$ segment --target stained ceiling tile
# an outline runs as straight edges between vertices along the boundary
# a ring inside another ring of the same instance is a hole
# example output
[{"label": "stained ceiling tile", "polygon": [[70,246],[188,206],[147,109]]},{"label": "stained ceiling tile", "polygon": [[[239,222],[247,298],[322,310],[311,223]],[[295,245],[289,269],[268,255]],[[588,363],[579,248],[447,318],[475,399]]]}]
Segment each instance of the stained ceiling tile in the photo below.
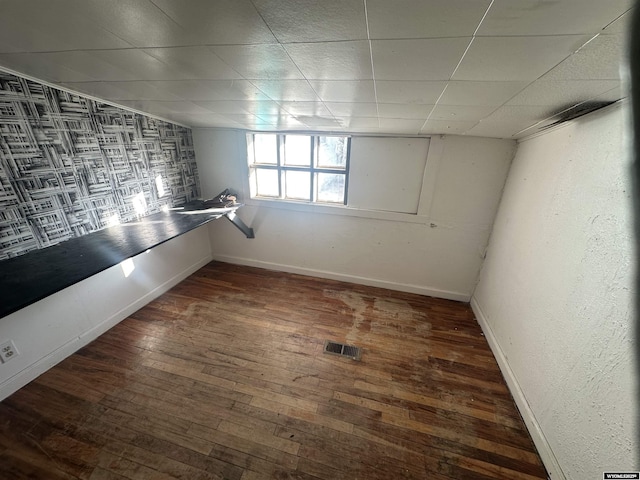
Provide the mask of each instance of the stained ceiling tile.
[{"label": "stained ceiling tile", "polygon": [[378,104],[379,118],[386,118],[409,119],[422,119],[423,123],[426,120],[433,108],[433,105],[421,104],[395,104],[381,103]]},{"label": "stained ceiling tile", "polygon": [[373,81],[369,80],[357,80],[353,81],[333,80],[311,80],[309,83],[317,93],[320,98],[325,102],[345,102],[362,103],[375,102],[376,100]]},{"label": "stained ceiling tile", "polygon": [[197,46],[189,47],[170,47],[147,49],[142,50],[146,53],[166,65],[179,68],[184,77],[190,79],[241,79],[242,75],[229,66],[207,47]]},{"label": "stained ceiling tile", "polygon": [[601,80],[608,79],[617,80],[621,79],[620,67],[624,58],[624,45],[625,41],[623,35],[600,35],[561,63],[548,73],[543,79],[548,80],[569,80],[582,79]]},{"label": "stained ceiling tile", "polygon": [[476,122],[489,115],[499,107],[495,106],[454,106],[438,104],[433,110],[429,118],[429,121],[433,120],[444,121],[471,121]]},{"label": "stained ceiling tile", "polygon": [[278,40],[283,43],[300,42],[314,42],[367,39],[364,5],[363,0],[324,0],[320,3],[316,0],[253,0],[254,4]]},{"label": "stained ceiling tile", "polygon": [[495,81],[450,81],[439,102],[444,105],[491,106],[498,106],[503,104],[528,85],[528,81],[513,81],[509,82]]},{"label": "stained ceiling tile", "polygon": [[632,6],[631,0],[573,0],[551,1],[529,0],[495,0],[478,31],[478,35],[485,36],[517,36],[540,35],[596,34]]},{"label": "stained ceiling tile", "polygon": [[521,131],[533,126],[549,118],[555,113],[554,109],[547,106],[502,106],[490,115],[481,120],[478,124],[466,132],[467,135],[471,135],[495,137],[508,138],[516,135]]},{"label": "stained ceiling tile", "polygon": [[442,81],[376,81],[376,88],[377,98],[379,102],[386,103],[423,104],[435,104],[448,82]]},{"label": "stained ceiling tile", "polygon": [[318,97],[313,89],[306,80],[253,80],[251,83],[271,99],[278,101],[319,101]]},{"label": "stained ceiling tile", "polygon": [[442,39],[390,40],[380,40],[372,41],[373,59],[376,80],[449,80],[469,43],[470,38],[447,38]]},{"label": "stained ceiling tile", "polygon": [[616,87],[619,82],[615,80],[538,80],[532,84],[510,100],[506,105],[573,105],[593,98]]},{"label": "stained ceiling tile", "polygon": [[582,45],[589,40],[589,36],[579,35],[565,35],[567,36],[511,37],[507,40],[502,37],[479,37],[475,38],[456,72],[453,77],[454,80],[504,81],[535,80],[574,52]]},{"label": "stained ceiling tile", "polygon": [[282,46],[277,44],[262,44],[260,45],[248,45],[218,46],[210,47],[224,62],[247,79],[300,79],[304,78],[303,76]]},{"label": "stained ceiling tile", "polygon": [[371,58],[368,41],[342,41],[340,42],[308,43],[288,44],[284,46],[286,50],[305,77],[310,80],[351,80],[372,79]]},{"label": "stained ceiling tile", "polygon": [[460,37],[471,36],[482,19],[485,12],[491,0],[431,0],[427,2],[423,0],[367,0],[367,9],[371,39],[397,39],[451,37]]},{"label": "stained ceiling tile", "polygon": [[[153,0],[153,4],[175,25],[179,25],[185,36],[187,45],[242,44],[267,43],[276,43],[275,38],[250,0],[190,0],[186,2],[182,0]],[[181,45],[167,38],[162,45],[163,39],[155,39],[155,45],[160,46],[165,46],[169,44]]]}]

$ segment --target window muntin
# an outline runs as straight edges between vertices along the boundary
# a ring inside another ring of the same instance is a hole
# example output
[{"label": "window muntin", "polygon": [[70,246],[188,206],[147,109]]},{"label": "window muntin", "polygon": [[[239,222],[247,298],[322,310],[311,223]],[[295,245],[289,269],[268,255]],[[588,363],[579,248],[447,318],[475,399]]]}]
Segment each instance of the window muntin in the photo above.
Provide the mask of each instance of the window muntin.
[{"label": "window muntin", "polygon": [[247,135],[251,184],[251,197],[268,198],[312,203],[335,204],[347,205],[350,142],[351,138],[344,136],[296,134],[276,134],[256,133]]}]

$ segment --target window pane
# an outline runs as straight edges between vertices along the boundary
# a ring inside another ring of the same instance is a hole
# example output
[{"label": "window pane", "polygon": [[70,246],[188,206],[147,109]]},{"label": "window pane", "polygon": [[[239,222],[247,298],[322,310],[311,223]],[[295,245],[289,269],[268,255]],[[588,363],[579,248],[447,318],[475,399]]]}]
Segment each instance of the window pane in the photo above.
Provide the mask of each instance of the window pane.
[{"label": "window pane", "polygon": [[255,162],[265,164],[277,164],[277,148],[276,135],[270,134],[254,134],[254,142]]},{"label": "window pane", "polygon": [[272,169],[263,169],[257,168],[256,171],[257,193],[258,196],[264,196],[279,197],[278,178],[278,170]]},{"label": "window pane", "polygon": [[347,137],[319,136],[318,161],[318,167],[339,168],[346,168],[347,148]]},{"label": "window pane", "polygon": [[310,201],[310,172],[289,171],[285,171],[285,196],[286,198]]},{"label": "window pane", "polygon": [[310,166],[311,148],[311,137],[307,135],[285,135],[285,165]]},{"label": "window pane", "polygon": [[317,202],[344,203],[345,185],[345,181],[346,175],[340,174],[317,173]]}]

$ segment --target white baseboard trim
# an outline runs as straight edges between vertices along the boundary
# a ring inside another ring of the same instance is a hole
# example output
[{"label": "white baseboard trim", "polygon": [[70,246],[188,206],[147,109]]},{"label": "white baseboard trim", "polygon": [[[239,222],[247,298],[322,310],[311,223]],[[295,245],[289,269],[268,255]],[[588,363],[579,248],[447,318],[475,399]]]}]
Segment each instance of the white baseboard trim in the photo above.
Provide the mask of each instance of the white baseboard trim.
[{"label": "white baseboard trim", "polygon": [[470,300],[470,295],[462,293],[429,288],[416,285],[397,283],[365,277],[294,266],[239,257],[213,254],[213,260],[233,264],[249,266],[290,273],[310,276],[376,287],[440,298],[458,301],[467,302]]},{"label": "white baseboard trim", "polygon": [[566,477],[561,468],[558,461],[553,452],[551,447],[546,438],[528,402],[524,393],[519,384],[515,375],[510,366],[506,356],[499,344],[480,305],[474,296],[470,302],[472,309],[499,366],[509,389],[548,473],[551,480],[566,480]]},{"label": "white baseboard trim", "polygon": [[88,344],[133,313],[152,301],[189,276],[213,260],[209,254],[156,287],[138,299],[104,320],[89,330],[74,338],[9,378],[0,385],[0,402],[75,352]]}]

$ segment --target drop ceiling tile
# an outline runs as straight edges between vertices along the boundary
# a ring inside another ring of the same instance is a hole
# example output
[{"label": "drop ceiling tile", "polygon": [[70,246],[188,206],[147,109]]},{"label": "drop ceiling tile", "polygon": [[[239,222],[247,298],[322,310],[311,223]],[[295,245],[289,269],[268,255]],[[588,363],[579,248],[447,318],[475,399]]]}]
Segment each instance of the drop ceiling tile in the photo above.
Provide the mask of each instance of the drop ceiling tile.
[{"label": "drop ceiling tile", "polygon": [[518,37],[511,37],[507,40],[502,37],[476,37],[453,77],[454,80],[499,81],[535,80],[574,52],[590,38],[586,35],[568,35],[566,36]]},{"label": "drop ceiling tile", "polygon": [[126,81],[124,82],[72,82],[62,83],[61,86],[99,98],[113,101],[122,100],[182,100],[178,96],[164,90],[157,88],[149,83],[142,81]]},{"label": "drop ceiling tile", "polygon": [[304,78],[303,76],[282,46],[277,44],[263,44],[259,45],[246,45],[220,46],[210,47],[222,60],[245,78],[250,79],[300,79]]},{"label": "drop ceiling tile", "polygon": [[629,92],[622,85],[618,85],[618,86],[606,92],[605,92],[594,98],[594,100],[599,101],[616,101],[625,98],[629,97]]},{"label": "drop ceiling tile", "polygon": [[262,118],[252,114],[244,113],[246,114],[227,114],[223,115],[225,118],[237,123],[244,125],[255,125],[258,121],[262,122]]},{"label": "drop ceiling tile", "polygon": [[484,136],[504,138],[510,138],[517,134],[523,130],[545,120],[550,117],[555,113],[553,107],[543,106],[502,106],[490,115],[481,120],[478,124],[465,133],[469,135]]},{"label": "drop ceiling tile", "polygon": [[0,65],[8,69],[12,69],[25,75],[34,77],[41,80],[54,83],[59,82],[78,82],[95,81],[99,79],[94,76],[92,76],[82,71],[77,71],[70,67],[59,62],[50,54],[40,53],[19,53],[17,54],[0,54]]},{"label": "drop ceiling tile", "polygon": [[496,110],[499,106],[454,106],[438,104],[434,109],[429,118],[429,120],[455,122],[453,121],[467,122],[469,121],[476,122],[486,117]]},{"label": "drop ceiling tile", "polygon": [[379,129],[379,121],[377,117],[367,117],[345,116],[335,116],[336,120],[338,120],[341,125],[348,130],[353,131],[358,131],[362,129]]},{"label": "drop ceiling tile", "polygon": [[327,80],[323,81],[317,80],[311,80],[309,83],[317,93],[320,98],[325,102],[344,102],[371,103],[376,101],[374,86],[374,82],[371,80],[350,81],[336,80]]},{"label": "drop ceiling tile", "polygon": [[383,133],[418,134],[424,124],[424,120],[406,119],[397,119],[379,118],[380,130]]},{"label": "drop ceiling tile", "polygon": [[211,113],[204,108],[188,101],[161,101],[149,100],[145,101],[135,100],[123,100],[118,102],[119,104],[127,106],[134,109],[153,114],[160,115],[171,113],[193,114],[209,114]]},{"label": "drop ceiling tile", "polygon": [[561,63],[545,75],[544,80],[564,80],[587,79],[594,80],[621,79],[620,66],[624,60],[625,44],[624,35],[600,35]]},{"label": "drop ceiling tile", "polygon": [[54,2],[43,0],[35,1],[23,1],[3,2],[0,18],[0,52],[41,52],[80,49],[101,49],[130,48],[132,45],[81,15],[80,10],[73,8],[76,3],[63,0]]},{"label": "drop ceiling tile", "polygon": [[306,80],[253,80],[251,83],[271,99],[278,101],[309,101],[314,102],[319,100],[314,90]]},{"label": "drop ceiling tile", "polygon": [[367,9],[370,35],[370,39],[397,39],[471,36],[480,22],[491,0],[431,0],[427,2],[423,0],[367,0]]},{"label": "drop ceiling tile", "polygon": [[537,80],[509,101],[506,105],[572,105],[586,101],[606,92],[616,87],[620,83],[616,80]]},{"label": "drop ceiling tile", "polygon": [[234,80],[230,81],[220,80],[183,80],[181,81],[155,81],[149,83],[158,88],[169,92],[186,100],[199,100],[203,101],[210,100],[243,100],[254,101],[271,100],[247,80]]},{"label": "drop ceiling tile", "polygon": [[280,107],[290,114],[295,115],[316,115],[324,117],[332,117],[331,111],[321,102],[302,102],[282,101],[280,103]]},{"label": "drop ceiling tile", "polygon": [[196,127],[205,128],[209,127],[214,128],[243,128],[243,126],[226,118],[225,117],[214,113],[200,114],[190,114],[172,113],[166,116],[170,120],[192,127]]},{"label": "drop ceiling tile", "polygon": [[79,76],[57,78],[58,81],[84,81],[91,79],[105,81],[152,80],[179,79],[186,77],[177,69],[169,66],[148,55],[142,51],[133,49],[125,50],[73,51],[33,54],[33,60],[49,64],[54,63],[66,68],[70,71],[77,72]]},{"label": "drop ceiling tile", "polygon": [[373,59],[376,80],[449,80],[454,71],[468,44],[470,39],[464,38],[427,39],[409,40],[380,40],[372,41]]},{"label": "drop ceiling tile", "polygon": [[261,115],[259,118],[266,124],[272,125],[279,129],[304,130],[308,130],[307,125],[297,120],[295,116],[291,115],[282,114],[280,115]]},{"label": "drop ceiling tile", "polygon": [[139,47],[155,47],[185,45],[190,45],[190,32],[177,23],[152,2],[147,0],[129,0],[125,2],[97,0],[67,0],[68,8],[80,11],[92,22],[101,28],[110,32],[132,45]]},{"label": "drop ceiling tile", "polygon": [[378,108],[376,103],[360,103],[338,102],[329,102],[325,104],[334,115],[342,117],[348,117],[352,116],[357,117],[377,117],[378,113]]},{"label": "drop ceiling tile", "polygon": [[368,41],[341,41],[339,42],[310,43],[286,44],[285,48],[306,79],[311,80],[351,80],[372,79],[371,60]]},{"label": "drop ceiling tile", "polygon": [[339,128],[341,125],[341,123],[331,115],[327,116],[303,115],[295,115],[294,118],[304,124],[310,127],[315,128]]},{"label": "drop ceiling tile", "polygon": [[444,81],[376,81],[376,90],[378,101],[384,103],[423,104],[435,104],[448,82]]},{"label": "drop ceiling tile", "polygon": [[605,28],[602,33],[605,34],[618,34],[627,35],[630,30],[633,14],[633,9],[629,9],[629,10],[616,19],[608,25]]},{"label": "drop ceiling tile", "polygon": [[271,101],[229,100],[219,100],[217,101],[194,101],[194,103],[213,112],[224,115],[229,114],[248,114],[259,115],[263,114],[276,115],[285,112],[283,108],[275,102]]},{"label": "drop ceiling tile", "polygon": [[196,46],[189,47],[171,47],[147,49],[142,50],[147,54],[166,65],[174,69],[179,69],[184,78],[193,79],[239,79],[243,76],[237,72],[219,58],[216,54],[206,47]]},{"label": "drop ceiling tile", "polygon": [[84,4],[81,8],[104,28],[112,32],[130,43],[139,47],[152,47],[221,44],[244,44],[276,41],[266,25],[249,0],[218,0],[214,2],[206,0],[191,0],[187,2],[180,0],[130,0],[126,2],[119,2],[99,0],[76,0]]},{"label": "drop ceiling tile", "polygon": [[360,0],[324,0],[320,2],[313,0],[254,0],[254,4],[278,40],[283,43],[298,42],[314,42],[367,39],[364,3]]},{"label": "drop ceiling tile", "polygon": [[446,90],[438,102],[444,105],[492,106],[500,106],[528,85],[528,81],[513,81],[509,82],[493,81],[452,81],[448,83]]},{"label": "drop ceiling tile", "polygon": [[572,34],[593,34],[597,33],[629,8],[631,4],[630,0],[573,0],[551,1],[529,0],[495,0],[478,31],[478,35],[485,36],[567,35]]},{"label": "drop ceiling tile", "polygon": [[453,120],[449,121],[445,120],[433,120],[429,119],[420,131],[421,134],[464,134],[472,128],[479,122],[476,121],[465,121]]},{"label": "drop ceiling tile", "polygon": [[403,104],[394,104],[380,103],[378,106],[379,117],[382,118],[411,119],[420,119],[424,122],[426,120],[433,108],[433,105],[419,104],[411,104],[407,105]]}]

